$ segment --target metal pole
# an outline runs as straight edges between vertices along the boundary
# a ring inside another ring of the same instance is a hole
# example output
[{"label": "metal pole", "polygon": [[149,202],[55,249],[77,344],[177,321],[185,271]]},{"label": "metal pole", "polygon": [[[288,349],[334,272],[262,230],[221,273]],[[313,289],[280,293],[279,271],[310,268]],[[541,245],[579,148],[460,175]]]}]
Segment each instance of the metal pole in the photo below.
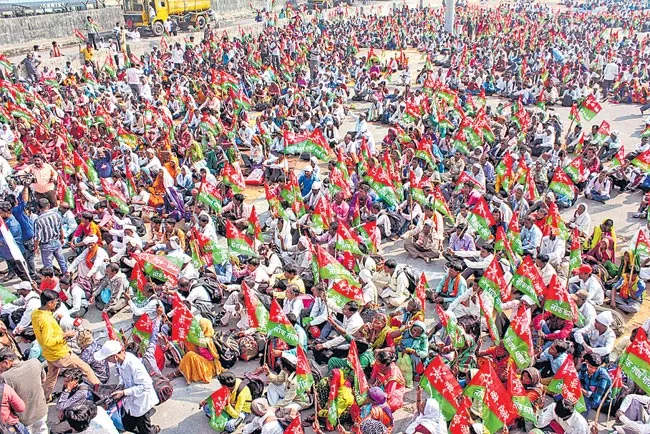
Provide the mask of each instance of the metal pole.
[{"label": "metal pole", "polygon": [[455,15],[455,0],[444,0],[445,8],[445,31],[450,34],[454,35]]}]

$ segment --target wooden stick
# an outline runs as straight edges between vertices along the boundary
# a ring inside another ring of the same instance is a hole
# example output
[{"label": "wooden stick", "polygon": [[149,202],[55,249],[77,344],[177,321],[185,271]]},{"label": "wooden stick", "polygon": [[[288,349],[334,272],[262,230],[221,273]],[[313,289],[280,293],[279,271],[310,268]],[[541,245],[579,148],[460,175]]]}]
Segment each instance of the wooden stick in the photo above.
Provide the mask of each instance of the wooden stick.
[{"label": "wooden stick", "polygon": [[[606,398],[606,397],[610,395],[611,389],[612,391],[613,382],[611,383],[609,387],[605,394],[604,394],[602,399],[597,409],[595,418],[594,419],[594,423],[598,425],[598,421],[601,409]],[[611,407],[611,402],[610,404],[610,409]]]}]

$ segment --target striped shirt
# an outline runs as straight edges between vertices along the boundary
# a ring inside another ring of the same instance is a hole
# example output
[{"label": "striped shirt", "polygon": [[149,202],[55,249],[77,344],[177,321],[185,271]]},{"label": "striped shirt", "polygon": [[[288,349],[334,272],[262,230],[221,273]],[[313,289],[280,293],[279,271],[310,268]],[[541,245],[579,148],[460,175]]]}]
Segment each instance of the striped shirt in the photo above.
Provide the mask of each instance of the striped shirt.
[{"label": "striped shirt", "polygon": [[47,244],[53,241],[59,240],[61,236],[62,226],[62,219],[57,209],[51,209],[38,216],[34,223],[34,238],[42,244]]}]

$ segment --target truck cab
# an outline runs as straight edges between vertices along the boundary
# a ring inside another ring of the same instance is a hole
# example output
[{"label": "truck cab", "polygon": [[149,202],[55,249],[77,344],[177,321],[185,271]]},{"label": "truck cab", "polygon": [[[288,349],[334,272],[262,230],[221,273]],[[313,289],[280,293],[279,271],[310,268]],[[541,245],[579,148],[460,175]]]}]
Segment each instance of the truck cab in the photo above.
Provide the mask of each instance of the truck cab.
[{"label": "truck cab", "polygon": [[215,14],[210,8],[210,0],[124,0],[123,7],[124,19],[128,26],[134,28],[144,28],[151,31],[156,36],[161,36],[164,32],[164,23],[169,18],[176,20],[181,28],[185,29],[191,26],[195,26],[203,29],[206,24],[215,20]]}]

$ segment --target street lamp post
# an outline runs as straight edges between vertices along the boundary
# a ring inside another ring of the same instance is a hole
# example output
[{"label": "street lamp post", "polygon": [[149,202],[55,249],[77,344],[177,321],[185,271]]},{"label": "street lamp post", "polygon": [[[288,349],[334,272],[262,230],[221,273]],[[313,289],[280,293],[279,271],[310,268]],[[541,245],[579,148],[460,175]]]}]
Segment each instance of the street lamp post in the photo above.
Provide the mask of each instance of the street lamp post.
[{"label": "street lamp post", "polygon": [[445,30],[447,33],[454,34],[455,9],[455,0],[444,0],[445,8]]}]

